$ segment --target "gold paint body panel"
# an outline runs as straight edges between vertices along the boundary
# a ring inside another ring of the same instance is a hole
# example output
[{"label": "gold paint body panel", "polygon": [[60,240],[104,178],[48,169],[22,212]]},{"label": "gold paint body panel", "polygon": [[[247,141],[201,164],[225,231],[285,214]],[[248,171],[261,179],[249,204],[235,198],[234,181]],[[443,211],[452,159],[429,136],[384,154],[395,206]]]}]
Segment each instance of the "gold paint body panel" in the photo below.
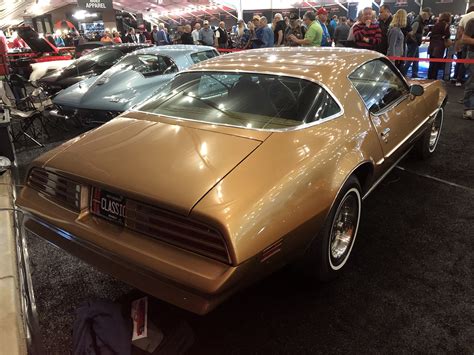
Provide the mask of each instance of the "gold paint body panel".
[{"label": "gold paint body panel", "polygon": [[[409,148],[430,123],[430,118],[446,97],[446,93],[440,82],[420,82],[425,88],[425,95],[417,98],[407,97],[386,113],[378,116],[371,115],[347,77],[356,68],[367,61],[381,57],[378,53],[345,49],[289,49],[279,48],[238,53],[207,61],[189,70],[242,70],[261,73],[279,73],[320,82],[341,102],[343,111],[338,117],[301,128],[284,131],[266,131],[210,124],[140,112],[127,112],[101,127],[63,144],[34,161],[31,167],[41,167],[73,179],[87,186],[97,186],[209,224],[220,230],[227,246],[231,262],[227,264],[166,244],[91,215],[86,208],[79,215],[50,200],[28,186],[23,189],[17,203],[28,213],[27,228],[85,260],[141,289],[178,306],[200,314],[207,313],[235,291],[279,268],[303,253],[322,225],[341,187],[350,175],[364,163],[372,170],[364,186],[366,192]],[[262,251],[281,241],[281,249],[262,263]],[[394,133],[388,144],[380,140],[380,130],[389,125]]]}]

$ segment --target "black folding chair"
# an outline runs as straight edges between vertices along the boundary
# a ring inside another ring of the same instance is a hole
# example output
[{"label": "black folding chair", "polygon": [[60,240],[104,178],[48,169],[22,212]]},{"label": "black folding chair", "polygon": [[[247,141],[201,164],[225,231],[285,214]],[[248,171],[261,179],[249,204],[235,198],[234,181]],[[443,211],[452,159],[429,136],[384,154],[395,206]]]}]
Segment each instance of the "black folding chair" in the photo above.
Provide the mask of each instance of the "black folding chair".
[{"label": "black folding chair", "polygon": [[13,141],[18,142],[20,138],[31,141],[40,147],[44,145],[39,141],[44,134],[49,135],[43,120],[43,111],[47,106],[48,102],[39,96],[41,95],[37,93],[28,94],[25,82],[23,78],[17,75],[11,75],[2,80],[0,87],[0,96],[5,114],[10,116],[11,122]]}]

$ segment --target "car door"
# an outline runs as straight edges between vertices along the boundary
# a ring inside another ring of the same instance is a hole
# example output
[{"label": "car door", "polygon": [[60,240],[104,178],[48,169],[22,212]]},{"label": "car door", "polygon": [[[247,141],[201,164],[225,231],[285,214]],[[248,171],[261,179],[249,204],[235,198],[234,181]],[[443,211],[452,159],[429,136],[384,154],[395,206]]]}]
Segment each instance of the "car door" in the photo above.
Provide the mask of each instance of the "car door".
[{"label": "car door", "polygon": [[394,66],[387,59],[377,59],[364,64],[352,73],[349,78],[362,98],[368,110],[379,139],[384,155],[384,164],[393,165],[408,149],[417,127],[425,118],[423,114],[425,110],[421,108],[424,100],[422,96],[415,97],[409,93],[409,86]]}]

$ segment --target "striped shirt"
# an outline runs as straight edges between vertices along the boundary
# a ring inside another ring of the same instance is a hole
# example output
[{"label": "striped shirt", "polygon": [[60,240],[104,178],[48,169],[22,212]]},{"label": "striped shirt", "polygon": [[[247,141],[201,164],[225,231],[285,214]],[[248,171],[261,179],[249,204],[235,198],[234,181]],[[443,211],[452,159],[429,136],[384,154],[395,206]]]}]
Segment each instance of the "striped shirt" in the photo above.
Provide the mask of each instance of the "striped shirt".
[{"label": "striped shirt", "polygon": [[[368,49],[375,50],[382,41],[382,33],[380,28],[378,24],[376,23],[371,24],[368,28],[364,23],[356,23],[353,28],[353,34],[355,39],[355,43],[358,48]],[[368,42],[364,41],[364,37],[368,39]]]}]

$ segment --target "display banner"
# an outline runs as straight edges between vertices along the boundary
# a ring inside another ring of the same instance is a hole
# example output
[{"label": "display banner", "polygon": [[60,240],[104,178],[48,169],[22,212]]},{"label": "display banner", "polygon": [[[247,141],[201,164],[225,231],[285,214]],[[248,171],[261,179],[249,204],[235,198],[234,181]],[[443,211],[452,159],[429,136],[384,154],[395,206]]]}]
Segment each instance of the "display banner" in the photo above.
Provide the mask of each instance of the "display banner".
[{"label": "display banner", "polygon": [[109,10],[113,9],[113,4],[112,0],[77,0],[78,6],[80,9],[89,10],[101,11],[104,10]]}]

